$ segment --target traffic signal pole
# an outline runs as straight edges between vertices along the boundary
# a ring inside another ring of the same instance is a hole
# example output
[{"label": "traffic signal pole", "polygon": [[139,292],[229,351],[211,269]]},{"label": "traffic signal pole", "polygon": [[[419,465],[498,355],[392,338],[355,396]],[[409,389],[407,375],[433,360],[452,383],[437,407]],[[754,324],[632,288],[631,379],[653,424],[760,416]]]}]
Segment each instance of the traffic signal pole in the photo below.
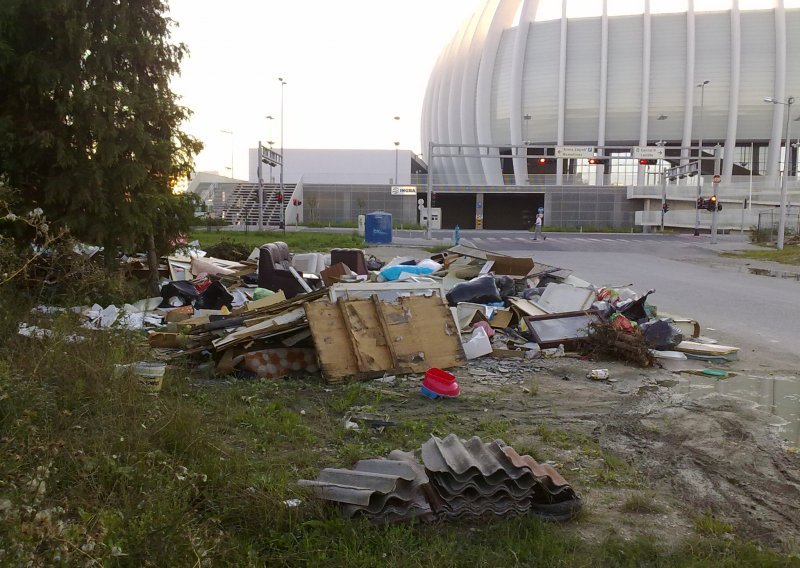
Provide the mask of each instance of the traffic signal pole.
[{"label": "traffic signal pole", "polygon": [[717,225],[719,205],[718,196],[718,188],[720,181],[721,151],[721,147],[718,143],[714,149],[714,175],[712,184],[714,201],[715,206],[712,211],[711,230],[711,244],[717,244]]}]

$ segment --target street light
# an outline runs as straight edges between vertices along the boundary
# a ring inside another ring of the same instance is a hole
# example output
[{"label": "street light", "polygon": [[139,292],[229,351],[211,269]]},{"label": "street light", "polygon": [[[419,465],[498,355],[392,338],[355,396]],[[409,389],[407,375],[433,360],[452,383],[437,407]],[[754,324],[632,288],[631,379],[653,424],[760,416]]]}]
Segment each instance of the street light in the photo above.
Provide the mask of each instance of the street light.
[{"label": "street light", "polygon": [[280,204],[281,209],[280,210],[281,227],[285,235],[286,230],[285,225],[285,208],[286,206],[284,200],[284,165],[285,161],[284,152],[284,88],[287,83],[282,77],[277,78],[281,83],[281,124],[280,141],[281,145],[280,184],[280,195],[281,199]]},{"label": "street light", "polygon": [[[398,157],[399,147],[400,141],[394,141],[395,149],[395,169],[394,184],[399,186],[398,175]],[[393,120],[399,122],[400,116],[393,116]]]},{"label": "street light", "polygon": [[230,130],[220,130],[220,132],[227,134],[231,136],[231,164],[230,168],[231,172],[231,179],[235,178],[234,173],[234,132]]},{"label": "street light", "polygon": [[[698,167],[697,198],[701,198],[702,160],[703,134],[703,121],[704,99],[704,90],[706,85],[710,83],[709,79],[695,85],[701,89],[700,125],[699,123],[698,162]],[[696,215],[694,232],[694,236],[699,236],[700,211],[698,207],[696,210]]]},{"label": "street light", "polygon": [[398,158],[399,146],[400,142],[399,141],[395,141],[394,143],[395,147],[395,174],[394,183],[395,185],[399,185],[398,176]]},{"label": "street light", "polygon": [[778,233],[776,246],[777,250],[783,250],[786,219],[787,187],[787,178],[789,174],[789,162],[791,161],[790,134],[790,130],[791,124],[790,120],[791,112],[791,106],[795,101],[794,97],[790,96],[786,101],[781,101],[773,97],[765,97],[764,101],[768,103],[786,105],[785,150],[786,148],[781,185],[780,208]]}]

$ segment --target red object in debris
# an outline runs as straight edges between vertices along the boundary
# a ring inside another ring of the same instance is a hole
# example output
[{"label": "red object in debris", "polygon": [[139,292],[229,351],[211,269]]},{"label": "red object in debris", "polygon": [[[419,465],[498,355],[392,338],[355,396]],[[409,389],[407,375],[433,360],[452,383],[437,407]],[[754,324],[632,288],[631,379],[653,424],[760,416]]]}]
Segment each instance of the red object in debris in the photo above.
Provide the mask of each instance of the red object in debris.
[{"label": "red object in debris", "polygon": [[612,323],[612,328],[628,333],[634,333],[634,327],[631,321],[623,315],[619,314],[613,318]]},{"label": "red object in debris", "polygon": [[201,280],[197,280],[193,281],[193,284],[198,293],[202,294],[211,284],[211,280],[207,277]]},{"label": "red object in debris", "polygon": [[460,388],[454,375],[450,373],[437,368],[431,368],[426,373],[422,385],[432,392],[438,395],[448,397],[454,397],[460,395]]}]

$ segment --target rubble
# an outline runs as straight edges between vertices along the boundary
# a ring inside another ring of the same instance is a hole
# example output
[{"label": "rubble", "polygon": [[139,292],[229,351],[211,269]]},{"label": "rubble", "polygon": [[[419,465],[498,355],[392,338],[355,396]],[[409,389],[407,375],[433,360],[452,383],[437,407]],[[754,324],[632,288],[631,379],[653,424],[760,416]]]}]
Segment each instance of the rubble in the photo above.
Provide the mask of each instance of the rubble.
[{"label": "rubble", "polygon": [[[647,301],[654,289],[640,295],[629,287],[598,287],[575,276],[571,270],[539,263],[532,257],[509,257],[461,244],[424,259],[397,257],[384,263],[358,249],[335,249],[329,253],[292,253],[284,242],[267,243],[238,260],[211,257],[195,242],[162,260],[160,297],[143,299],[131,305],[71,309],[82,316],[87,329],[121,328],[147,331],[150,348],[164,361],[179,358],[199,359],[198,366],[211,363],[217,377],[232,374],[274,379],[297,373],[320,373],[327,383],[426,373],[430,368],[448,369],[489,357],[531,369],[534,360],[563,357],[573,352],[592,357],[610,357],[643,366],[658,365],[676,371],[702,368],[702,363],[722,363],[736,359],[738,349],[701,338],[697,321],[661,314]],[[22,325],[19,333],[43,340],[50,336],[42,325]],[[42,305],[36,312],[44,316],[64,311]],[[138,256],[125,259],[137,263]]]}]

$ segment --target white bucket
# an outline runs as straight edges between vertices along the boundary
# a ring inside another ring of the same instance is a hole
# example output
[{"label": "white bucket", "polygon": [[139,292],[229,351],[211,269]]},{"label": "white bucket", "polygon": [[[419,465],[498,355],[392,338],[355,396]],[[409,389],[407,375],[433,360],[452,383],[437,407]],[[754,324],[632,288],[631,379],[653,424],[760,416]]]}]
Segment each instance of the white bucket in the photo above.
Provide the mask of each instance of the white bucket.
[{"label": "white bucket", "polygon": [[162,386],[163,378],[166,368],[166,363],[158,361],[142,361],[133,364],[133,371],[138,376],[140,388],[149,392],[159,392]]}]

